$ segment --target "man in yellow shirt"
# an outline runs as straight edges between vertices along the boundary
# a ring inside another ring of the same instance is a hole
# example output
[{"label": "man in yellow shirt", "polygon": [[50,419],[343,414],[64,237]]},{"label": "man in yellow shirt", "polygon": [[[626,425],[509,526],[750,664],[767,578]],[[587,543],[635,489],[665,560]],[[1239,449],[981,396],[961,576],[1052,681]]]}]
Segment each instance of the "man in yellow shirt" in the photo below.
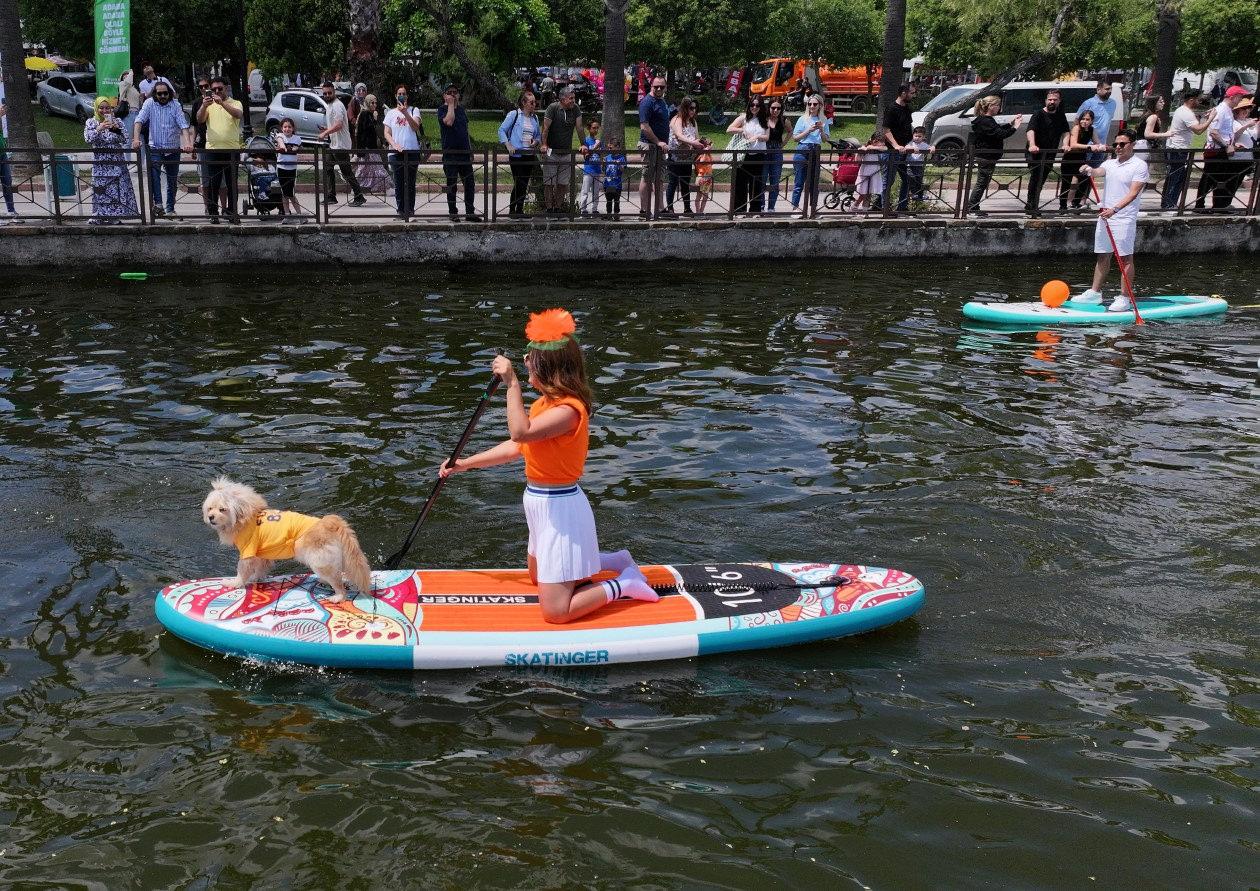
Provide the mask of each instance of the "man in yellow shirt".
[{"label": "man in yellow shirt", "polygon": [[237,205],[237,169],[240,145],[240,120],[243,114],[242,103],[227,97],[227,82],[221,76],[211,79],[211,90],[197,109],[197,122],[206,125],[208,207],[211,224],[219,224],[220,189],[225,188],[228,199],[228,221],[233,224],[240,224]]}]

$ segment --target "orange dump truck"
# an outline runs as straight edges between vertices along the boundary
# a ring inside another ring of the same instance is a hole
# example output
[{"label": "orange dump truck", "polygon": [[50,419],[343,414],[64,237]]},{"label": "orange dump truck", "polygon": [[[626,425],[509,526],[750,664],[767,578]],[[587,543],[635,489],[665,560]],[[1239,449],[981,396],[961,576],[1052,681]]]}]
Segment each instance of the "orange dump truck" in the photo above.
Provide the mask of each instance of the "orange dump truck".
[{"label": "orange dump truck", "polygon": [[769,98],[784,97],[797,90],[798,84],[805,83],[825,93],[839,111],[867,112],[871,110],[878,93],[881,70],[878,66],[864,67],[834,68],[825,64],[814,68],[805,59],[775,58],[762,61],[753,65],[749,90],[751,94]]}]

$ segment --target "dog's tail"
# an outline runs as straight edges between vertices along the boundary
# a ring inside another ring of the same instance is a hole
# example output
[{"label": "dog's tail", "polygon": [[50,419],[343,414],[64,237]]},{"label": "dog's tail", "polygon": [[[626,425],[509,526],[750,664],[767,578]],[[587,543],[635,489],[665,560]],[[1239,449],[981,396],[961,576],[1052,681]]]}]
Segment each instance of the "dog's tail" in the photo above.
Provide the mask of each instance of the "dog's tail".
[{"label": "dog's tail", "polygon": [[324,519],[330,531],[341,544],[345,562],[343,568],[344,574],[353,587],[363,594],[370,595],[373,590],[370,565],[358,542],[356,534],[344,519],[336,515],[327,515]]}]

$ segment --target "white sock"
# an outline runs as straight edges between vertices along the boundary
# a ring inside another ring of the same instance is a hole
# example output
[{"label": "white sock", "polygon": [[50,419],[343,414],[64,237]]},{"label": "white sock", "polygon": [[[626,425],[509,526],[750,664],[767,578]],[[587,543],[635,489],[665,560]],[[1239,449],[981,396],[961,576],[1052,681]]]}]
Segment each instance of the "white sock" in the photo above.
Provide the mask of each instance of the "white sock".
[{"label": "white sock", "polygon": [[619,574],[628,568],[636,565],[634,560],[629,551],[624,549],[614,552],[599,552],[600,571],[611,571]]},{"label": "white sock", "polygon": [[605,587],[607,601],[631,599],[652,602],[658,601],[661,597],[647,583],[643,574],[635,567],[631,567],[622,572],[616,579],[608,580],[601,583]]}]

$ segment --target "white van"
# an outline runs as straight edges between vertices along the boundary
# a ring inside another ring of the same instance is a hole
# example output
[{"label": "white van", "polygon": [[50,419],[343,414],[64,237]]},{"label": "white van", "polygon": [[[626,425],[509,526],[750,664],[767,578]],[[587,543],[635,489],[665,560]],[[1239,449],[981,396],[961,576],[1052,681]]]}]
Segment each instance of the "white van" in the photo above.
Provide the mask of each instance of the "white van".
[{"label": "white van", "polygon": [[1218,83],[1224,85],[1239,84],[1253,94],[1257,89],[1257,74],[1256,70],[1238,69],[1219,69],[1212,71],[1198,73],[1180,70],[1175,73],[1173,80],[1173,92],[1182,91],[1187,84],[1193,89],[1198,89],[1206,93],[1211,93]]},{"label": "white van", "polygon": [[[1002,123],[1010,123],[1016,114],[1023,114],[1023,120],[1016,132],[1004,142],[1006,152],[1022,151],[1027,145],[1025,133],[1032,115],[1043,107],[1047,90],[1058,89],[1061,95],[1061,106],[1070,123],[1074,122],[1077,109],[1087,99],[1096,94],[1097,81],[1036,81],[1032,82],[1012,82],[1001,90],[1003,100],[1001,112],[995,118]],[[956,164],[964,156],[974,115],[971,107],[936,119],[931,138],[937,164]],[[912,115],[914,126],[921,126],[932,109],[951,103],[988,85],[984,82],[949,87]],[[1128,107],[1119,83],[1114,83],[1112,96],[1117,102],[1117,111],[1106,140],[1108,145],[1127,118]]]}]

